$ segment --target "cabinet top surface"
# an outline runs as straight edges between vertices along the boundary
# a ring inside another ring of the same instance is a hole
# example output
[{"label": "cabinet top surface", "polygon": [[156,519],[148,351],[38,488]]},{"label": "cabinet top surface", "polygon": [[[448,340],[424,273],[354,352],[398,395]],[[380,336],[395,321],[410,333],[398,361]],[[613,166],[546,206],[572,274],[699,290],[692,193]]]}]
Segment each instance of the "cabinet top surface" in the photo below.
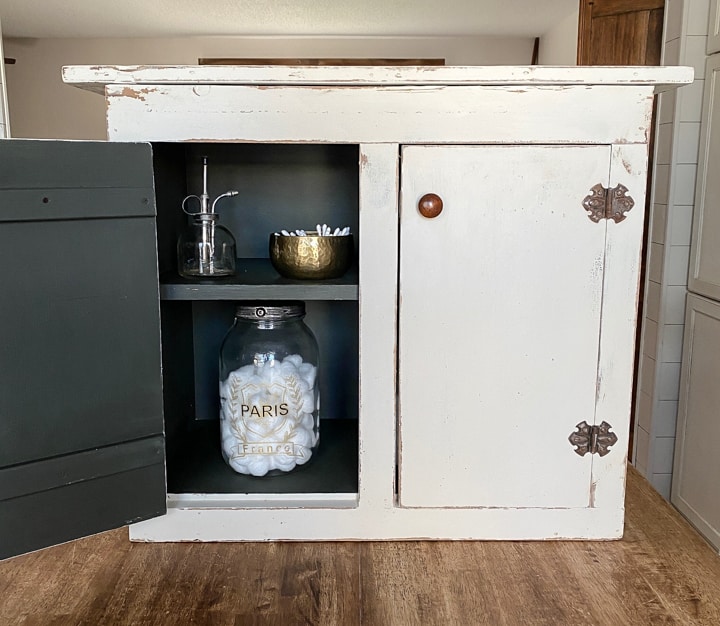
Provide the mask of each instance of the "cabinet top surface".
[{"label": "cabinet top surface", "polygon": [[595,66],[556,67],[552,66],[419,66],[403,67],[381,66],[228,66],[99,66],[79,65],[62,67],[63,82],[103,94],[106,84],[209,84],[287,86],[435,86],[450,85],[505,86],[630,85],[651,86],[660,91],[693,82],[693,69],[689,67],[656,67],[634,66],[613,67]]}]

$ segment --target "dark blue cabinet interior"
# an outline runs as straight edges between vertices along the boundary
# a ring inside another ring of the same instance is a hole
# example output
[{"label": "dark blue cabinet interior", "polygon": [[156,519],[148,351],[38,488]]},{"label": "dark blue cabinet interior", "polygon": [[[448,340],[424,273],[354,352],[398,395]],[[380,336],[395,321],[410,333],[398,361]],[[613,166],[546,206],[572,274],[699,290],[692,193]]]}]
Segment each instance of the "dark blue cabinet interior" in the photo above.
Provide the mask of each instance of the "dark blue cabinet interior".
[{"label": "dark blue cabinet interior", "polygon": [[[281,278],[269,263],[268,242],[270,233],[285,229],[312,229],[318,222],[341,226],[349,225],[359,241],[358,186],[358,145],[299,145],[162,143],[153,145],[158,213],[158,239],[163,347],[163,373],[169,493],[357,493],[358,357],[358,272],[356,264],[343,278],[326,281],[298,281]],[[239,301],[304,300],[307,310],[306,321],[316,335],[320,346],[321,442],[318,454],[309,465],[282,477],[254,478],[236,474],[223,463],[219,445],[218,355],[221,341],[232,323]],[[233,188],[240,193],[218,205],[220,220],[236,236],[239,272],[235,277],[201,281],[180,278],[176,269],[176,237],[186,218],[180,209],[183,197],[202,189],[201,155],[209,158],[208,185],[211,198]]]}]

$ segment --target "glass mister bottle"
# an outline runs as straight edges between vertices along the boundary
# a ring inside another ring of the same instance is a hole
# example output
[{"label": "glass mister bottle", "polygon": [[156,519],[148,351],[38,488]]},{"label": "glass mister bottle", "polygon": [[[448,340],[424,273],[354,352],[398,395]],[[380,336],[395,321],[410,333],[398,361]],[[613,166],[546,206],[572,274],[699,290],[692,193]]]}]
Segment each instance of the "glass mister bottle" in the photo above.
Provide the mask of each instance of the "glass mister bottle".
[{"label": "glass mister bottle", "polygon": [[[207,157],[202,157],[203,167],[203,190],[201,196],[189,195],[183,200],[182,207],[184,212],[191,217],[191,221],[179,237],[177,246],[178,270],[180,275],[189,278],[210,278],[230,276],[235,274],[236,254],[236,246],[234,237],[228,229],[218,223],[219,216],[215,211],[216,205],[221,199],[237,195],[238,191],[229,191],[219,196],[210,204],[207,186]],[[200,212],[190,213],[185,206],[190,199],[198,199],[200,206]]]}]

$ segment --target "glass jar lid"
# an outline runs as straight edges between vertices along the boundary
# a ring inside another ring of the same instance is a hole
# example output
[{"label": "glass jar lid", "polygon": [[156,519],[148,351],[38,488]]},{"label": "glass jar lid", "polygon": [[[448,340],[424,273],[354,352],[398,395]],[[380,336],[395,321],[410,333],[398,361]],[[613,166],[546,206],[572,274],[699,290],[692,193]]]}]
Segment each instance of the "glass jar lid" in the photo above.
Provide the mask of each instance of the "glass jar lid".
[{"label": "glass jar lid", "polygon": [[237,307],[236,313],[236,317],[241,319],[255,321],[265,320],[280,321],[305,316],[305,304],[302,302],[290,302],[288,303],[283,303],[261,304],[257,303],[251,304],[243,304]]}]

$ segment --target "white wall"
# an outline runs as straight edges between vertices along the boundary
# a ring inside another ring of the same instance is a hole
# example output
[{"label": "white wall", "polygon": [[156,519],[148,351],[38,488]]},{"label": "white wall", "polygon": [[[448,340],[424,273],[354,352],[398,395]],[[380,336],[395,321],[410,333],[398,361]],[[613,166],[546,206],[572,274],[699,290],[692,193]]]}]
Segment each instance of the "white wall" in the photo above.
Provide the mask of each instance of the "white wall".
[{"label": "white wall", "polygon": [[532,37],[384,37],[366,38],[350,37],[334,38],[278,37],[137,39],[6,39],[6,52],[17,59],[17,63],[9,68],[7,79],[9,102],[14,137],[85,139],[105,139],[104,98],[63,84],[61,80],[61,66],[68,65],[196,64],[201,57],[281,57],[444,58],[447,65],[527,65],[531,62],[533,43]]},{"label": "white wall", "polygon": [[654,166],[648,268],[645,289],[645,309],[642,327],[642,336],[633,461],[638,469],[665,498],[669,498],[672,475],[683,337],[685,304],[703,94],[706,39],[709,15],[709,0],[666,0],[663,55],[663,65],[689,65],[695,68],[695,79],[692,85],[660,95]]},{"label": "white wall", "polygon": [[2,27],[0,22],[0,138],[4,138],[9,136],[9,125],[7,111],[8,106],[7,101],[6,89],[5,68],[3,52],[3,48]]},{"label": "white wall", "polygon": [[540,65],[563,65],[572,66],[577,64],[577,48],[579,17],[579,2],[573,11],[557,23],[555,27],[544,34],[540,39],[538,61]]}]

